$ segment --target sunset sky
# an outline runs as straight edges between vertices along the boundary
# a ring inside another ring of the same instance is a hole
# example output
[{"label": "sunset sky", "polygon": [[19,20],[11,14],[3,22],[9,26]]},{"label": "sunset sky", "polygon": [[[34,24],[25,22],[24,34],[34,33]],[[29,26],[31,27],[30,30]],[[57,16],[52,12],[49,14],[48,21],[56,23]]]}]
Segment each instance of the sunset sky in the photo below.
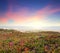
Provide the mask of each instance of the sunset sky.
[{"label": "sunset sky", "polygon": [[17,29],[26,30],[30,30],[34,29],[41,30],[39,29],[44,30],[56,30],[60,31],[60,0],[0,0],[0,28],[12,28],[13,30],[13,28]]}]

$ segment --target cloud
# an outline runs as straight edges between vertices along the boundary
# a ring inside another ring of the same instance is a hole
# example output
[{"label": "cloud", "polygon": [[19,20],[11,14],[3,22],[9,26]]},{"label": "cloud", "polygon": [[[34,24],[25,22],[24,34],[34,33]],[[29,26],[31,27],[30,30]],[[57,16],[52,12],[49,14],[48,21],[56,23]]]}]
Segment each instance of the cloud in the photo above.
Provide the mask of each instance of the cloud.
[{"label": "cloud", "polygon": [[41,15],[39,16],[43,15],[47,15],[48,16],[53,14],[57,12],[60,12],[60,8],[56,8],[52,9],[51,6],[46,6],[46,7],[37,11],[37,14],[38,16]]},{"label": "cloud", "polygon": [[49,14],[54,14],[52,13],[60,12],[60,11],[59,7],[58,9],[53,9],[48,11]]}]

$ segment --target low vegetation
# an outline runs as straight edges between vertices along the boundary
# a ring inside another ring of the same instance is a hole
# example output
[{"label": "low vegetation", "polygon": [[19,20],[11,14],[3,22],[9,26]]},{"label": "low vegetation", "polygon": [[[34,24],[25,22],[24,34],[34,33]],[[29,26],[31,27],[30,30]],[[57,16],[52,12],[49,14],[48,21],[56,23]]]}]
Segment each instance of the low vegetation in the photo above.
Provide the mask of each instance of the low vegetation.
[{"label": "low vegetation", "polygon": [[2,29],[0,29],[0,53],[60,53],[60,33],[58,32],[47,31],[35,32],[22,32],[14,30]]}]

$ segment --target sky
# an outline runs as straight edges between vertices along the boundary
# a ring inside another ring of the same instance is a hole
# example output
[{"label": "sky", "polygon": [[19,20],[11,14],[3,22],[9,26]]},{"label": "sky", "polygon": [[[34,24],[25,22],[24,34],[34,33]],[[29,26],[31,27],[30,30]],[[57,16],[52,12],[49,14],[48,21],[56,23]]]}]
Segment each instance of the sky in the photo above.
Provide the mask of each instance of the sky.
[{"label": "sky", "polygon": [[14,29],[29,30],[34,30],[32,29],[41,30],[39,29],[46,30],[55,30],[53,31],[57,30],[60,31],[60,0],[0,0],[0,28],[13,28],[11,29],[15,28]]}]

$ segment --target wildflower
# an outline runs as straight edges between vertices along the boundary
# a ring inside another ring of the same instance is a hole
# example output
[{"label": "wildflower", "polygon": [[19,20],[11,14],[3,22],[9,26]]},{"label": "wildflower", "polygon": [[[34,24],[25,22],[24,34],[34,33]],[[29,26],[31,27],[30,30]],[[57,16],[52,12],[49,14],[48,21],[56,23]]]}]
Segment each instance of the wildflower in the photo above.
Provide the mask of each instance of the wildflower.
[{"label": "wildflower", "polygon": [[30,48],[25,47],[24,51],[26,52],[24,53],[28,53],[29,49]]},{"label": "wildflower", "polygon": [[18,53],[22,53],[21,48],[19,47],[17,47],[17,51]]},{"label": "wildflower", "polygon": [[45,51],[47,52],[50,48],[50,46],[46,44],[44,47]]},{"label": "wildflower", "polygon": [[13,46],[13,42],[9,42],[9,47],[12,47]]},{"label": "wildflower", "polygon": [[21,46],[24,46],[24,41],[23,39],[20,43]]}]

